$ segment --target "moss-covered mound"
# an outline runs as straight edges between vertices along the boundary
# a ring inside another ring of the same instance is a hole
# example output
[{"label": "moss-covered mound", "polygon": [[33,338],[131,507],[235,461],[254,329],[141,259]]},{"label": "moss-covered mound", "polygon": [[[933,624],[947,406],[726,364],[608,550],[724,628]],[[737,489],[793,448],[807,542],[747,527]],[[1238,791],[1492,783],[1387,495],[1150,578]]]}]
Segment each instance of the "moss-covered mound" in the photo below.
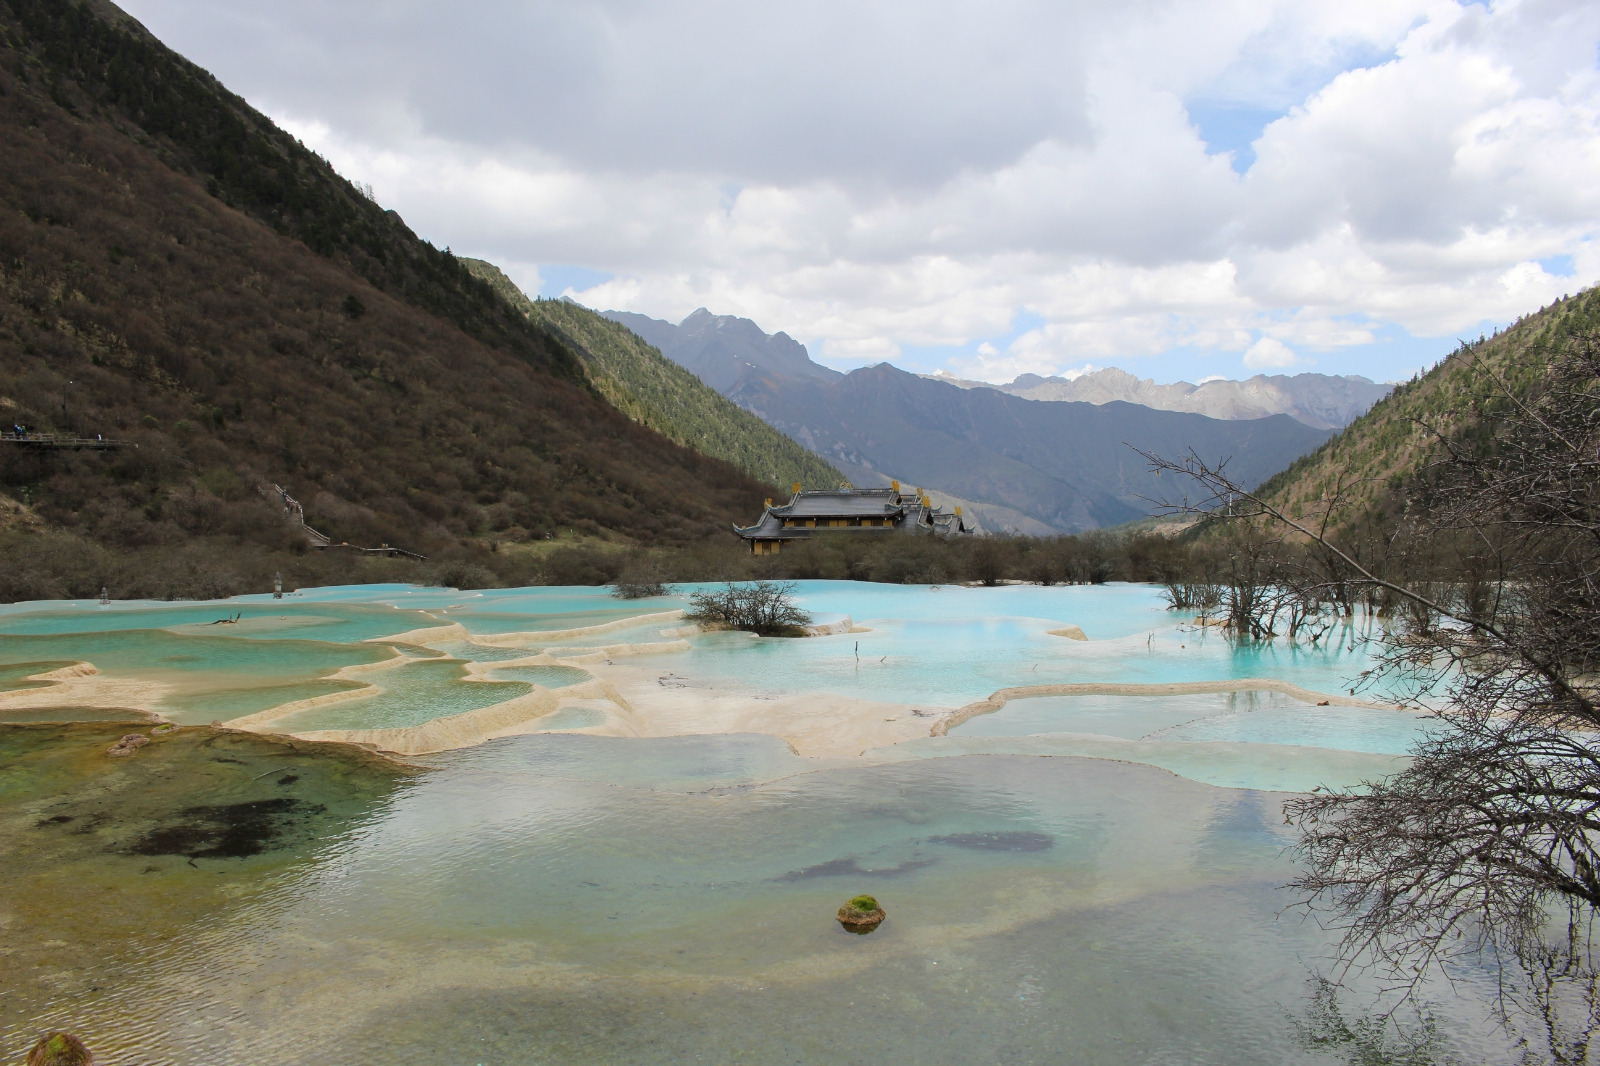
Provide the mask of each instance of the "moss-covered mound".
[{"label": "moss-covered mound", "polygon": [[886,919],[886,913],[873,896],[861,895],[853,898],[839,908],[837,919],[846,930],[863,935],[872,931]]}]

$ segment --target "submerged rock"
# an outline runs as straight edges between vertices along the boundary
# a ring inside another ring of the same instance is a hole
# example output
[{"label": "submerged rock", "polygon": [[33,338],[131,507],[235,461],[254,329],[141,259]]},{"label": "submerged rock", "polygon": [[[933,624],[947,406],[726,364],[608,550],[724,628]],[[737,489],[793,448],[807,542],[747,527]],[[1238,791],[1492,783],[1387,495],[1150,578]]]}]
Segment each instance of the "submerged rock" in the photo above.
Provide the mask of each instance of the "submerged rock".
[{"label": "submerged rock", "polygon": [[855,897],[839,908],[837,919],[846,930],[861,935],[869,933],[885,920],[886,914],[873,896],[864,895]]},{"label": "submerged rock", "polygon": [[151,736],[164,736],[177,732],[179,728],[178,724],[170,722],[164,722],[151,729]]},{"label": "submerged rock", "polygon": [[107,755],[113,757],[121,757],[131,755],[140,747],[150,743],[149,738],[141,734],[129,734],[123,736],[120,740],[107,749]]},{"label": "submerged rock", "polygon": [[988,831],[942,835],[929,838],[931,843],[952,846],[971,850],[1017,852],[1037,852],[1051,849],[1054,845],[1054,838],[1044,833],[1025,831]]},{"label": "submerged rock", "polygon": [[40,1038],[30,1051],[25,1061],[25,1066],[93,1066],[93,1056],[84,1043],[77,1037],[67,1032],[51,1032]]}]

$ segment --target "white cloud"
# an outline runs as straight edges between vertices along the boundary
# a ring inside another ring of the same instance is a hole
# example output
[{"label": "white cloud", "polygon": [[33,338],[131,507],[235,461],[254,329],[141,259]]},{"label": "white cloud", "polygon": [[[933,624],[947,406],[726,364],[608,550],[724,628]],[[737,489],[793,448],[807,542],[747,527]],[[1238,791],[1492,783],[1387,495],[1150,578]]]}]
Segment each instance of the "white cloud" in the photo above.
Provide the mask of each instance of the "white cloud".
[{"label": "white cloud", "polygon": [[1243,363],[1245,367],[1255,370],[1270,368],[1287,368],[1299,365],[1302,361],[1298,354],[1291,348],[1275,338],[1261,337],[1244,352]]},{"label": "white cloud", "polygon": [[[1600,7],[1584,0],[1198,0],[1194,3],[1003,0],[993,3],[824,0],[796,7],[699,0],[658,7],[627,0],[495,0],[453,7],[386,0],[335,6],[299,0],[130,0],[131,13],[322,151],[433,242],[508,265],[525,285],[556,263],[594,268],[612,279],[577,293],[584,302],[676,319],[701,305],[790,332],[837,366],[857,365],[939,345],[960,349],[950,366],[964,376],[995,376],[1164,357],[1279,366],[1285,352],[1316,352],[1324,369],[1399,332],[1444,338],[1518,315],[1600,279]],[[1191,116],[1217,102],[1279,116],[1254,137],[1255,162],[1241,177]],[[1538,263],[1565,255],[1577,276],[1558,276]]]}]

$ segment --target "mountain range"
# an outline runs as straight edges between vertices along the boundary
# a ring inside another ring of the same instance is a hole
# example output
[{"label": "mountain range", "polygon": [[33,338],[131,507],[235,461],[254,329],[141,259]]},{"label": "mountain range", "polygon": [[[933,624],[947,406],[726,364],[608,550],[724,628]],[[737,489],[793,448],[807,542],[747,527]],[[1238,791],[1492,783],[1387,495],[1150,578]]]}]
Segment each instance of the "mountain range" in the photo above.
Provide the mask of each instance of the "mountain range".
[{"label": "mountain range", "polygon": [[806,348],[783,332],[769,335],[750,319],[714,314],[701,307],[676,325],[631,312],[605,311],[603,316],[625,326],[722,395],[738,400],[745,381],[766,376],[832,382],[844,377],[840,372],[813,362]]},{"label": "mountain range", "polygon": [[1162,410],[1191,412],[1226,420],[1254,419],[1283,413],[1309,426],[1324,429],[1342,429],[1395,388],[1357,375],[1337,376],[1309,373],[1293,375],[1257,375],[1245,380],[1212,379],[1196,385],[1186,382],[1160,384],[1116,368],[1103,368],[1071,378],[1025,374],[1004,385],[960,379],[943,372],[929,377],[964,388],[988,388],[1028,399],[1098,403],[1122,401]]},{"label": "mountain range", "polygon": [[988,388],[963,388],[881,364],[844,374],[812,362],[804,346],[783,334],[767,335],[753,322],[700,309],[677,325],[633,313],[609,311],[604,316],[628,327],[723,394],[831,462],[859,485],[883,485],[896,478],[969,508],[981,528],[1040,534],[1077,531],[1119,524],[1146,516],[1162,487],[1136,449],[1171,456],[1192,448],[1212,461],[1227,459],[1234,477],[1253,486],[1328,438],[1330,433],[1283,415],[1227,420],[1120,401],[1101,403],[1031,399]]}]

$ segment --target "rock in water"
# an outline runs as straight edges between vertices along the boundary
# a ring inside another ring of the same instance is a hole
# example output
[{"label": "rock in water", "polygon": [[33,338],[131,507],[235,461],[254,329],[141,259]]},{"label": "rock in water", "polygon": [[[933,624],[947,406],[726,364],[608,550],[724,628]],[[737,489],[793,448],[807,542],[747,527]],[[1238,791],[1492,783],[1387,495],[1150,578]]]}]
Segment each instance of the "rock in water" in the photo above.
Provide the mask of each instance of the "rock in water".
[{"label": "rock in water", "polygon": [[93,1056],[84,1043],[74,1035],[66,1032],[51,1032],[40,1038],[30,1051],[25,1061],[25,1066],[93,1066]]},{"label": "rock in water", "polygon": [[846,930],[861,935],[869,933],[885,920],[886,914],[873,896],[863,895],[852,899],[839,908],[837,919]]},{"label": "rock in water", "polygon": [[150,743],[149,738],[141,734],[129,734],[123,736],[119,741],[107,749],[108,756],[115,757],[122,757],[132,755],[138,748]]}]

